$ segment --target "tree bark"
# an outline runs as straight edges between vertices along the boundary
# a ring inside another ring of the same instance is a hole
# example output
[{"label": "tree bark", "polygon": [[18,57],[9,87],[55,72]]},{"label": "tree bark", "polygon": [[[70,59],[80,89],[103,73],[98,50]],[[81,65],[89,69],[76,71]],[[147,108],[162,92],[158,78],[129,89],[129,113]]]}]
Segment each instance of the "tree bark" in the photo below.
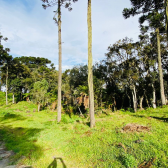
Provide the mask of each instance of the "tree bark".
[{"label": "tree bark", "polygon": [[133,104],[134,112],[138,111],[137,110],[137,99],[135,86],[134,85],[132,93],[133,99]]},{"label": "tree bark", "polygon": [[140,108],[142,111],[143,107],[142,105],[144,97],[144,96],[140,97]]},{"label": "tree bark", "polygon": [[89,94],[89,105],[90,121],[90,126],[92,129],[95,125],[94,110],[94,97],[93,84],[93,80],[92,63],[92,29],[91,12],[91,0],[88,0],[88,9],[87,14],[88,30],[88,78]]},{"label": "tree bark", "polygon": [[152,105],[155,110],[156,107],[156,97],[154,85],[152,83],[153,92],[153,96]]},{"label": "tree bark", "polygon": [[6,105],[8,105],[7,93],[8,89],[7,83],[8,79],[8,65],[7,65],[6,78]]},{"label": "tree bark", "polygon": [[166,20],[166,28],[167,38],[167,42],[168,40],[168,0],[165,0],[165,6]]},{"label": "tree bark", "polygon": [[144,93],[146,101],[148,108],[150,108],[149,102],[147,97],[146,93]]},{"label": "tree bark", "polygon": [[114,96],[114,98],[113,101],[114,99],[113,103],[114,111],[116,111],[116,101]]},{"label": "tree bark", "polygon": [[14,92],[13,95],[13,105],[15,103],[14,98]]},{"label": "tree bark", "polygon": [[58,41],[59,57],[59,68],[58,83],[58,99],[57,114],[57,121],[60,122],[61,120],[61,91],[62,75],[62,49],[61,34],[61,0],[58,0]]},{"label": "tree bark", "polygon": [[159,75],[160,85],[160,89],[161,99],[162,105],[165,105],[166,104],[165,101],[164,87],[163,78],[162,66],[161,59],[161,54],[160,43],[160,39],[159,28],[157,28],[156,31],[157,36],[157,40],[158,54],[158,65]]}]

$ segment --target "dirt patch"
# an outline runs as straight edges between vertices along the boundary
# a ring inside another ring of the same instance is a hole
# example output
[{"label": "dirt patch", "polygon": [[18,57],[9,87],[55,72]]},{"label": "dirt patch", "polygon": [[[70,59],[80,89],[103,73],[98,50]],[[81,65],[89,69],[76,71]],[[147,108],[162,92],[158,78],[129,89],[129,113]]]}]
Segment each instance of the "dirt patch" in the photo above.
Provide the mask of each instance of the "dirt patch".
[{"label": "dirt patch", "polygon": [[11,156],[14,156],[14,152],[13,151],[9,151],[5,148],[5,144],[1,141],[0,142],[0,168],[33,168],[32,166],[28,166],[22,165],[18,166],[20,165],[12,165],[10,164],[14,161],[11,160]]},{"label": "dirt patch", "polygon": [[122,128],[122,131],[125,132],[141,132],[150,131],[150,127],[145,126],[134,123],[132,124],[128,124]]}]

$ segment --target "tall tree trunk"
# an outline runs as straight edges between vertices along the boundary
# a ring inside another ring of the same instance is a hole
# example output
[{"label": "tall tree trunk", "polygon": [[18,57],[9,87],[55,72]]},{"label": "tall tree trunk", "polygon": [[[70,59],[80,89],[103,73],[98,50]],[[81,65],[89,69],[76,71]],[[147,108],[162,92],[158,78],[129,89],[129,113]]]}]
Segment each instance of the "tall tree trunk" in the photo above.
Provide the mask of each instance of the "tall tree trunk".
[{"label": "tall tree trunk", "polygon": [[146,101],[148,108],[150,108],[149,102],[147,97],[146,93],[144,93]]},{"label": "tall tree trunk", "polygon": [[140,99],[140,107],[141,111],[143,108],[142,104],[143,102],[144,96],[141,96]]},{"label": "tall tree trunk", "polygon": [[61,0],[58,0],[58,40],[59,56],[59,68],[58,83],[58,99],[57,114],[57,121],[60,122],[61,120],[61,91],[62,75],[62,49],[61,34]]},{"label": "tall tree trunk", "polygon": [[152,83],[153,92],[153,96],[152,105],[155,110],[156,107],[156,97],[154,85]]},{"label": "tall tree trunk", "polygon": [[167,38],[167,42],[168,40],[168,0],[165,0],[165,6],[166,20],[166,28]]},{"label": "tall tree trunk", "polygon": [[116,101],[114,96],[113,107],[114,107],[114,111],[116,111]]},{"label": "tall tree trunk", "polygon": [[8,79],[8,66],[7,64],[6,77],[6,105],[8,105],[7,93],[8,89],[7,83]]},{"label": "tall tree trunk", "polygon": [[14,92],[13,95],[13,105],[15,103],[14,98]]},{"label": "tall tree trunk", "polygon": [[133,104],[134,112],[138,111],[137,110],[137,99],[135,86],[134,85],[132,93],[133,99]]},{"label": "tall tree trunk", "polygon": [[165,101],[164,87],[163,78],[162,66],[161,59],[161,54],[160,43],[160,39],[159,28],[157,28],[156,31],[157,36],[157,40],[158,54],[158,63],[159,75],[160,85],[160,89],[161,99],[162,105],[165,105],[166,104]]},{"label": "tall tree trunk", "polygon": [[93,84],[93,80],[92,63],[92,29],[91,12],[91,0],[88,0],[88,11],[87,15],[88,29],[88,77],[89,93],[89,105],[90,121],[90,126],[92,129],[95,125],[94,110],[94,97]]}]

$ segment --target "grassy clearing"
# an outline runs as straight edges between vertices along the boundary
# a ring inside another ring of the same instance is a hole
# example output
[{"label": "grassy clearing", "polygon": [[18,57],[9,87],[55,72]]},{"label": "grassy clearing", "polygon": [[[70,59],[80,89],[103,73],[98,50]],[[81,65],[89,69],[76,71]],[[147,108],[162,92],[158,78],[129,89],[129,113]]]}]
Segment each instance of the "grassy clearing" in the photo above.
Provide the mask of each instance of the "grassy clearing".
[{"label": "grassy clearing", "polygon": [[[153,165],[153,168],[163,167],[164,168],[168,167],[168,107],[154,109],[148,109],[145,111],[134,113],[122,111],[114,113],[104,113],[96,116],[96,127],[92,129],[89,128],[88,121],[77,116],[72,116],[70,119],[69,116],[64,114],[62,117],[62,122],[58,124],[56,121],[56,112],[52,112],[48,110],[36,112],[37,106],[33,104],[25,102],[21,102],[15,105],[1,106],[0,109],[0,140],[5,141],[6,145],[9,150],[13,150],[16,154],[13,159],[17,164],[31,165],[36,168],[46,168],[51,166],[73,168],[94,168],[110,167],[115,168],[132,168],[136,167],[145,161],[148,161],[153,158],[156,158]],[[125,133],[120,130],[128,123],[137,123],[151,128],[150,132],[135,132]]]}]

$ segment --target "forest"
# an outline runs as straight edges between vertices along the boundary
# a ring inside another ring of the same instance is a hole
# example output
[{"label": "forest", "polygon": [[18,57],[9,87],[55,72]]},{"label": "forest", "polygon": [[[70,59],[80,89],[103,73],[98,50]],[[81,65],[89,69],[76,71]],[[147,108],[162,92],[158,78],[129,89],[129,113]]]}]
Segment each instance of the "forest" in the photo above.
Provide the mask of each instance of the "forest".
[{"label": "forest", "polygon": [[[47,58],[32,56],[25,56],[17,57],[10,55],[10,48],[5,48],[2,44],[9,40],[0,33],[0,144],[5,143],[6,149],[14,151],[12,164],[23,165],[31,165],[38,168],[75,167],[125,167],[129,168],[168,167],[168,149],[167,145],[168,131],[168,106],[168,65],[168,0],[130,0],[131,4],[131,8],[124,8],[122,14],[125,19],[129,19],[130,17],[139,16],[139,25],[140,33],[138,42],[128,37],[124,37],[113,44],[109,44],[104,54],[104,59],[97,62],[93,63],[92,58],[92,31],[91,8],[91,0],[88,0],[87,22],[88,28],[88,64],[79,64],[70,69],[62,70],[62,45],[61,36],[64,32],[61,31],[61,8],[65,7],[71,12],[74,2],[78,4],[77,0],[53,0],[55,1],[42,0],[42,7],[47,10],[48,7],[58,7],[53,18],[58,28],[58,47],[59,69],[57,70],[53,62]],[[0,163],[3,158],[0,153]],[[53,155],[58,157],[51,158]]]}]

